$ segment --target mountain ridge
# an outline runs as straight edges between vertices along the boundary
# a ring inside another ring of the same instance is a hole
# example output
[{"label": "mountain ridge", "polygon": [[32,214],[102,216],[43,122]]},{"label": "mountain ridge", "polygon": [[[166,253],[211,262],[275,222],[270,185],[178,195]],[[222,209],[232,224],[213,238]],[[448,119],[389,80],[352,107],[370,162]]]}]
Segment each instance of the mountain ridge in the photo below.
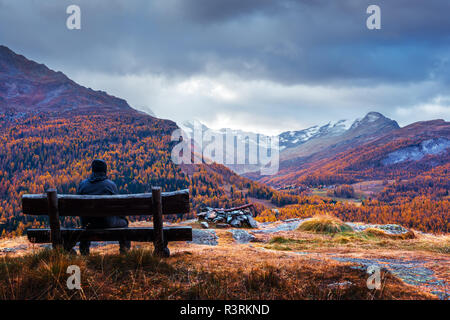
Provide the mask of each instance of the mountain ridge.
[{"label": "mountain ridge", "polygon": [[[316,157],[317,161],[312,161],[308,159],[303,163],[296,166],[292,163],[287,162],[276,177],[264,177],[257,180],[273,186],[287,184],[317,181],[317,179],[311,180],[307,177],[323,177],[318,180],[324,183],[344,182],[351,183],[364,180],[389,178],[389,179],[413,177],[434,167],[445,165],[449,163],[450,123],[443,120],[430,120],[417,122],[387,133],[365,143],[346,150],[325,156],[321,152],[322,158]],[[395,158],[395,151],[397,156],[404,155],[413,148],[420,148],[425,144],[439,146],[438,151],[425,152],[418,158],[411,157],[403,161],[398,161],[394,163],[387,160],[390,156]]]},{"label": "mountain ridge", "polygon": [[79,85],[69,78],[62,72],[53,70],[44,65],[28,59],[22,55],[16,53],[7,47],[0,45],[0,112],[5,113],[21,113],[34,114],[42,112],[53,112],[75,114],[86,114],[108,112],[123,112],[134,113],[138,111],[133,108],[123,99],[110,95],[105,92],[100,90],[96,91],[92,89]]}]

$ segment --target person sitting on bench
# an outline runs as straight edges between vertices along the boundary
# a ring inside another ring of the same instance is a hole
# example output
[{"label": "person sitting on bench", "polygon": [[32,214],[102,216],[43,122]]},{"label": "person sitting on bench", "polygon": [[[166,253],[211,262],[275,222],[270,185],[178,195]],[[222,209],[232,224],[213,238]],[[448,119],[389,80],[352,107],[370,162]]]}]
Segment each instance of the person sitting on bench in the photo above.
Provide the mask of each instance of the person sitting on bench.
[{"label": "person sitting on bench", "polygon": [[[96,158],[91,164],[92,170],[91,176],[80,183],[77,190],[77,194],[82,195],[113,195],[118,194],[118,188],[114,182],[107,178],[107,165],[105,161]],[[123,216],[112,216],[110,217],[81,217],[81,223],[83,228],[90,229],[119,228],[128,227],[128,220]],[[79,246],[81,254],[85,255],[89,254],[90,241],[81,241]],[[129,250],[131,246],[131,241],[119,240],[120,248],[120,252],[123,253]]]}]

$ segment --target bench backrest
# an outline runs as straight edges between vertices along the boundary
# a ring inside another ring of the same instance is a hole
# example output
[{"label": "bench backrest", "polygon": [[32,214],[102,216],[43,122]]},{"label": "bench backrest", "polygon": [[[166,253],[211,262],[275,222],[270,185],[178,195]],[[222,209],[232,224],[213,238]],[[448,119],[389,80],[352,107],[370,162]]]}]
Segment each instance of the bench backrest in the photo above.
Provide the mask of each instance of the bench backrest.
[{"label": "bench backrest", "polygon": [[[153,215],[152,202],[152,193],[145,193],[141,194],[113,195],[79,195],[57,194],[59,216],[90,216],[94,217],[109,216],[128,216]],[[190,209],[189,202],[189,189],[172,192],[165,192],[161,193],[162,203],[162,214],[177,214],[188,213]],[[24,194],[22,197],[22,205],[23,213],[29,215],[49,215],[49,207],[47,194]]]}]

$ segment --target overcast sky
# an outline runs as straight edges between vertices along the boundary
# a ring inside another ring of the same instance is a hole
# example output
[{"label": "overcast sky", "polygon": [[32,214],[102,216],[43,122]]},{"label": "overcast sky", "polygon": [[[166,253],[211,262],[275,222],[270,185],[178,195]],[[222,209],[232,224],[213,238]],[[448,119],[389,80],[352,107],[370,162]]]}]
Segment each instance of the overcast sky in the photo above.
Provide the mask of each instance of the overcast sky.
[{"label": "overcast sky", "polygon": [[[27,57],[65,74],[82,85],[126,99],[132,107],[143,110],[150,109],[159,117],[178,121],[197,119],[213,128],[230,127],[270,133],[299,129],[341,119],[354,119],[372,111],[378,111],[404,125],[417,121],[441,118],[450,120],[450,1],[446,0],[296,0],[163,0],[159,1],[111,0],[82,1],[78,0],[0,0],[0,43]],[[67,30],[66,25],[66,7],[75,3],[81,7],[81,30]],[[381,7],[381,30],[368,30],[366,26],[367,8],[371,3]]]}]

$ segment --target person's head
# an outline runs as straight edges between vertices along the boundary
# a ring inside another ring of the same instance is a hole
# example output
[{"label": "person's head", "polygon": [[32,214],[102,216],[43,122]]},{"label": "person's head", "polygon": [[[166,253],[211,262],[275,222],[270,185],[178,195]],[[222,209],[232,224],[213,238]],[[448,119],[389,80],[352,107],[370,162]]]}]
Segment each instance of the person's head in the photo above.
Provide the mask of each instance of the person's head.
[{"label": "person's head", "polygon": [[107,170],[107,166],[106,162],[100,159],[94,159],[91,165],[92,169],[92,173],[97,174],[105,174],[106,176]]}]

